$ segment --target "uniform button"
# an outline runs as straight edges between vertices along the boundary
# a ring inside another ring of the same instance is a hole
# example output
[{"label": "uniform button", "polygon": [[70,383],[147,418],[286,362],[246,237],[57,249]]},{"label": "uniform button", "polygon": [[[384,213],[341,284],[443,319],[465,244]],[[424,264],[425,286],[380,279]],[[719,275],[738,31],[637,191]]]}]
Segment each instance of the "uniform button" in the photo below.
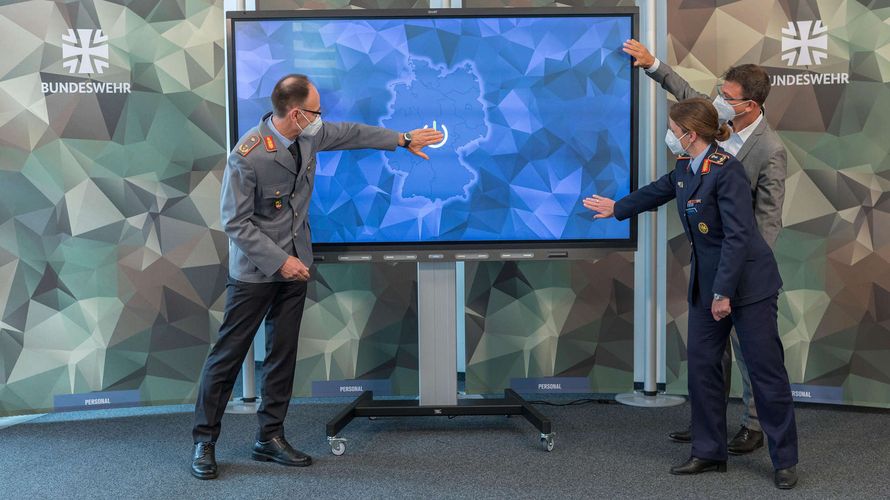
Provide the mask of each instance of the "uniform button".
[{"label": "uniform button", "polygon": [[280,195],[280,191],[276,191],[275,193],[276,197],[278,195]]},{"label": "uniform button", "polygon": [[294,198],[295,195],[293,194],[292,193],[291,198]]}]

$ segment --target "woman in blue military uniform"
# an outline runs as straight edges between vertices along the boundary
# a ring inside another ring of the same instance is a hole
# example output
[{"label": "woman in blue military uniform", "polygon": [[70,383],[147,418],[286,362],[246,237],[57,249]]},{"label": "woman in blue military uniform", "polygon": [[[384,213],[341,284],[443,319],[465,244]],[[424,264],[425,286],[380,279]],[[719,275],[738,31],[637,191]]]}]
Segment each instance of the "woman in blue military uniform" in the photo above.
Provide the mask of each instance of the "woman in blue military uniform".
[{"label": "woman in blue military uniform", "polygon": [[731,328],[736,327],[744,356],[748,361],[757,409],[766,434],[775,471],[774,482],[781,489],[793,488],[797,481],[795,466],[798,460],[796,426],[790,385],[784,365],[784,351],[777,328],[777,296],[782,283],[774,255],[756,228],[750,185],[742,164],[715,144],[727,139],[731,132],[726,125],[719,125],[717,112],[708,100],[697,98],[677,103],[671,108],[666,143],[678,157],[675,170],[617,201],[596,195],[582,201],[584,206],[596,212],[595,218],[615,217],[622,220],[657,207],[675,199],[683,227],[692,247],[690,280],[688,292],[689,311],[688,330],[688,381],[692,412],[692,452],[689,460],[671,469],[671,473],[683,475],[726,470],[727,451],[725,401],[721,359]]}]

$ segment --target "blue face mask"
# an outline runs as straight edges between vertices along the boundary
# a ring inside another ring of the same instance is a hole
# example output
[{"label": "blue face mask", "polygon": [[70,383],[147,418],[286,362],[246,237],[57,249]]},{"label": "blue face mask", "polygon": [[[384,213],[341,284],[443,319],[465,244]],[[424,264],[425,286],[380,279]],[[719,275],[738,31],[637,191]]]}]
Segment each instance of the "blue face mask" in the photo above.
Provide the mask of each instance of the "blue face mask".
[{"label": "blue face mask", "polygon": [[[317,116],[315,120],[310,122],[307,126],[301,128],[301,136],[311,137],[317,134],[320,130],[322,126],[322,120],[321,116]],[[309,122],[309,118],[300,109],[300,114]]]},{"label": "blue face mask", "polygon": [[674,155],[682,155],[686,154],[685,148],[681,145],[681,139],[686,136],[689,132],[685,133],[679,138],[676,137],[670,129],[666,130],[665,143]]}]

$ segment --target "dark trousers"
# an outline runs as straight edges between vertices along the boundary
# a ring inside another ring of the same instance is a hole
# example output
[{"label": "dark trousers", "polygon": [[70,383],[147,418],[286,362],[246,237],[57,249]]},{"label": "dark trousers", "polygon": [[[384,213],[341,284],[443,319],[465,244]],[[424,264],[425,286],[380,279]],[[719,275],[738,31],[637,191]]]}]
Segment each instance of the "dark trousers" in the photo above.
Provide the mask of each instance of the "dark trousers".
[{"label": "dark trousers", "polygon": [[195,410],[193,437],[195,442],[216,441],[220,432],[220,423],[241,366],[261,322],[265,319],[266,353],[261,374],[262,400],[257,413],[259,427],[256,440],[266,441],[283,434],[283,425],[292,393],[299,333],[308,283],[299,281],[267,283],[246,283],[229,278],[224,315],[217,340],[204,365]]},{"label": "dark trousers", "polygon": [[742,400],[745,406],[745,410],[741,420],[741,425],[751,430],[761,432],[762,430],[758,417],[755,398],[751,389],[751,384],[746,362],[739,343],[737,331],[733,329],[730,334],[731,341],[727,343],[723,356],[722,363],[724,375],[725,395],[725,399],[728,405],[732,383],[732,375],[733,353],[741,375],[742,383]]},{"label": "dark trousers", "polygon": [[730,397],[732,382],[732,344],[729,338],[727,341],[721,360],[721,365],[723,372],[724,379],[725,399],[726,404],[728,405]]},{"label": "dark trousers", "polygon": [[689,308],[688,342],[689,388],[692,411],[692,457],[722,461],[727,459],[725,388],[722,360],[731,328],[735,326],[743,354],[747,361],[758,414],[767,438],[774,469],[789,468],[798,462],[798,445],[793,403],[788,377],[784,364],[784,350],[779,336],[777,324],[777,295],[753,304],[733,308],[730,316],[718,322],[713,319],[709,308],[696,304]]}]

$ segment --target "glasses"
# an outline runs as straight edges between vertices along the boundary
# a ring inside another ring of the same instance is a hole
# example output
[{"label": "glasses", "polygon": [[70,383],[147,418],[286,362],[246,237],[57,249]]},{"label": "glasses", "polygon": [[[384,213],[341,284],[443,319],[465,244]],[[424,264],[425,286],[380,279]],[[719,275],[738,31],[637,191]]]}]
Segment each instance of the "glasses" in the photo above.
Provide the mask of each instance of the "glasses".
[{"label": "glasses", "polygon": [[717,86],[717,94],[727,101],[748,101],[753,100],[748,97],[731,97],[726,95],[723,90],[721,86]]},{"label": "glasses", "polygon": [[320,109],[315,111],[306,109],[304,108],[299,108],[301,111],[312,114],[316,116],[321,116],[323,111]]}]

